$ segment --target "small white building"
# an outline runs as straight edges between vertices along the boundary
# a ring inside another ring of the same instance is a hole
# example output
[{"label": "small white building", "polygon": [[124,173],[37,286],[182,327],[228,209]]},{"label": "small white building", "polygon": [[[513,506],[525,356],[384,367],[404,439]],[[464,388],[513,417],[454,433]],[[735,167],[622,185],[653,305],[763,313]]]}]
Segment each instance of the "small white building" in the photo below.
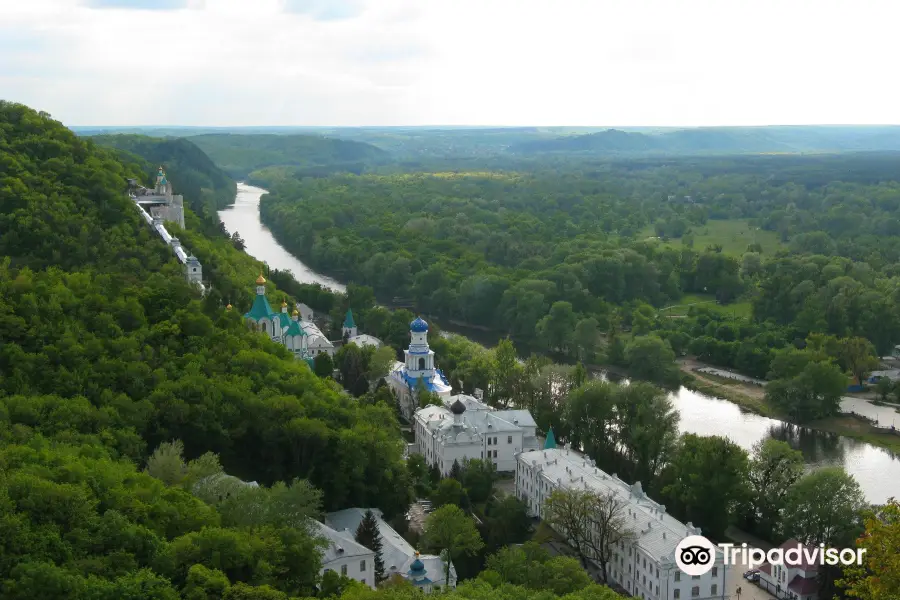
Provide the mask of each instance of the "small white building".
[{"label": "small white building", "polygon": [[[439,555],[420,555],[412,546],[383,519],[383,515],[379,509],[352,508],[326,514],[326,523],[333,529],[353,538],[368,509],[373,512],[377,522],[382,544],[382,558],[384,565],[384,573],[386,578],[397,576],[404,578],[427,593],[438,587],[445,588],[445,564]],[[455,567],[450,563],[450,587],[455,587],[457,579]]]},{"label": "small white building", "polygon": [[721,549],[717,551],[716,562],[710,571],[701,576],[689,576],[683,573],[675,562],[675,550],[680,541],[689,535],[701,535],[700,529],[689,523],[685,525],[667,513],[664,506],[652,500],[643,492],[640,482],[630,485],[614,475],[609,475],[597,468],[591,460],[572,450],[555,448],[555,443],[548,434],[548,449],[521,453],[517,457],[516,482],[516,494],[527,505],[530,515],[540,517],[546,500],[554,490],[579,488],[613,495],[621,504],[622,515],[634,538],[630,543],[621,543],[613,549],[612,558],[607,567],[610,580],[622,586],[634,597],[650,600],[709,600],[725,598],[726,567]]},{"label": "small white building", "polygon": [[523,451],[535,450],[540,448],[536,433],[536,424],[528,410],[496,410],[471,396],[457,395],[443,398],[444,406],[427,406],[414,412],[413,425],[415,439],[413,451],[423,455],[427,464],[438,468],[442,475],[448,475],[455,461],[461,465],[466,459],[482,459],[491,461],[498,472],[513,472],[516,468],[516,454]]},{"label": "small white building", "polygon": [[787,598],[791,600],[818,600],[820,587],[818,577],[818,565],[806,558],[813,553],[814,548],[804,545],[796,539],[790,539],[780,546],[783,551],[799,548],[806,548],[806,553],[801,552],[799,560],[785,558],[783,565],[773,565],[766,563],[760,567],[760,578],[759,585],[778,598]]},{"label": "small white building", "polygon": [[375,587],[374,564],[375,553],[354,541],[354,535],[345,531],[338,531],[315,520],[313,534],[325,539],[327,544],[323,552],[321,574],[331,571],[363,583],[373,588]]},{"label": "small white building", "polygon": [[435,367],[434,352],[430,349],[427,338],[428,324],[419,317],[410,323],[410,346],[405,350],[405,362],[397,362],[386,380],[397,396],[401,414],[408,422],[412,422],[414,413],[418,408],[418,398],[417,391],[420,380],[425,389],[443,398],[448,397],[451,393],[451,387],[448,380],[440,370]]}]

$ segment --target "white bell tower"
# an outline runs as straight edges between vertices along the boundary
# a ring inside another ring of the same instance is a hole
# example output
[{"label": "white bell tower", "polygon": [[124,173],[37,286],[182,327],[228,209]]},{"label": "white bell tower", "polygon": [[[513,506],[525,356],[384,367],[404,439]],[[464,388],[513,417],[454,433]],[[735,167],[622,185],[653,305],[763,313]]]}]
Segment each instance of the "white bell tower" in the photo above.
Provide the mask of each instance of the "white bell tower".
[{"label": "white bell tower", "polygon": [[413,378],[423,377],[428,381],[435,375],[434,353],[429,347],[427,338],[428,324],[418,316],[410,325],[411,342],[405,353],[406,373]]}]

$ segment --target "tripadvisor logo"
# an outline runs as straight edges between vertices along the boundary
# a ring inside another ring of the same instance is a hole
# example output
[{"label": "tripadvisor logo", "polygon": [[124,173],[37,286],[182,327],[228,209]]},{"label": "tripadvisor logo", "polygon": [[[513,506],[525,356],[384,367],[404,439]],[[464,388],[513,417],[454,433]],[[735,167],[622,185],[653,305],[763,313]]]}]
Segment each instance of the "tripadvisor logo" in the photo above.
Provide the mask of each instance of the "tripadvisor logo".
[{"label": "tripadvisor logo", "polygon": [[703,536],[694,535],[684,538],[675,549],[675,561],[680,570],[690,576],[700,576],[711,570],[716,561],[717,551],[722,550],[724,565],[746,565],[749,569],[753,569],[767,562],[774,565],[797,565],[801,564],[822,565],[861,565],[866,549],[846,549],[826,548],[823,543],[816,547],[807,547],[801,544],[791,548],[774,548],[767,552],[758,548],[751,548],[745,543],[738,546],[728,543],[716,545]]}]

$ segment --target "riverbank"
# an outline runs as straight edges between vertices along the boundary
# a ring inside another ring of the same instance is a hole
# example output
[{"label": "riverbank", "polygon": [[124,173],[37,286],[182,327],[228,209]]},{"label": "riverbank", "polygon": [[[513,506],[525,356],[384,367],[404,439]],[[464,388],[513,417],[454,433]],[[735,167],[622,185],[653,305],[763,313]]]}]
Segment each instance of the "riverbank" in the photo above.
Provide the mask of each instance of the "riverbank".
[{"label": "riverbank", "polygon": [[[702,394],[727,400],[754,414],[791,423],[788,416],[780,413],[766,402],[764,389],[735,381],[693,371],[699,364],[692,361],[682,361],[679,365],[683,373],[682,383],[687,388]],[[849,414],[842,413],[836,416],[797,425],[818,431],[840,435],[900,453],[900,436],[875,427],[863,419]]]}]

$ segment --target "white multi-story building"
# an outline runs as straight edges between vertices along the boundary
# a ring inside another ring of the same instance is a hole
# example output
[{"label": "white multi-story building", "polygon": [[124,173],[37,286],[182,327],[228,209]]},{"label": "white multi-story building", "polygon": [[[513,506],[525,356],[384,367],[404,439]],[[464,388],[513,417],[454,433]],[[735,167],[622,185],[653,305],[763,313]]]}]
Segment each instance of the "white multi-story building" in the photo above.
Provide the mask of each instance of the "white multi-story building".
[{"label": "white multi-story building", "polygon": [[338,531],[317,521],[313,521],[313,533],[317,536],[325,539],[326,545],[322,553],[322,566],[320,574],[332,571],[365,584],[373,588],[375,587],[374,561],[375,553],[356,542],[353,534],[346,531]]},{"label": "white multi-story building", "polygon": [[685,525],[667,513],[664,506],[650,499],[643,491],[639,481],[631,486],[614,475],[609,475],[597,468],[591,460],[572,450],[552,448],[522,453],[517,456],[516,495],[527,504],[530,515],[541,517],[544,503],[554,490],[574,488],[592,490],[604,495],[613,495],[621,504],[621,514],[634,539],[613,548],[607,570],[610,581],[622,586],[633,596],[648,600],[704,600],[721,599],[725,597],[726,568],[721,550],[717,550],[716,564],[703,576],[688,576],[680,570],[675,561],[675,550],[680,541],[689,535],[700,535],[700,529],[689,523]]},{"label": "white multi-story building", "polygon": [[471,396],[457,395],[443,398],[444,406],[427,406],[414,412],[413,425],[415,440],[412,451],[423,455],[428,465],[437,467],[443,475],[449,474],[454,462],[461,464],[468,459],[482,459],[492,461],[498,472],[511,472],[516,469],[516,453],[540,448],[536,435],[536,424],[528,410],[496,410]]},{"label": "white multi-story building", "polygon": [[[435,589],[445,587],[445,571],[446,565],[441,557],[436,555],[420,555],[402,536],[383,520],[383,514],[377,509],[351,508],[326,514],[326,523],[335,530],[353,537],[368,510],[372,511],[375,516],[382,544],[382,558],[385,578],[400,577],[407,580],[425,593],[429,593]],[[457,579],[455,567],[450,563],[450,587],[455,587]]]},{"label": "white multi-story building", "polygon": [[410,323],[410,345],[405,352],[405,362],[396,362],[386,380],[397,396],[401,414],[407,421],[412,422],[414,412],[418,407],[418,391],[420,383],[425,390],[433,392],[443,399],[451,394],[451,387],[448,380],[435,365],[434,352],[430,349],[427,338],[428,324],[419,317]]}]

